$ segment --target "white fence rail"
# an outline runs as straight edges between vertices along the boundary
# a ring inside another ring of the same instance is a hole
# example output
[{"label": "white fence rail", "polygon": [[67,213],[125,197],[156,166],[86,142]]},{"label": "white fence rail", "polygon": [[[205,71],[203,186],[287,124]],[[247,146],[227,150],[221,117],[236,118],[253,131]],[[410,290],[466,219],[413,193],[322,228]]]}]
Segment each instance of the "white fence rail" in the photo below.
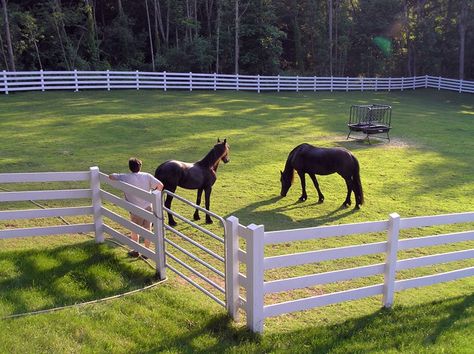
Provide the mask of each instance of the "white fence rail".
[{"label": "white fence rail", "polygon": [[[388,221],[384,221],[269,232],[265,232],[263,225],[258,226],[253,224],[246,227],[239,224],[237,219],[233,217],[228,219],[232,237],[245,239],[246,250],[238,249],[238,240],[233,242],[233,250],[229,251],[236,274],[233,274],[234,290],[243,287],[247,293],[245,298],[240,297],[238,290],[234,291],[234,300],[247,313],[247,324],[253,331],[262,332],[264,319],[286,313],[377,295],[383,295],[383,305],[388,308],[392,305],[395,292],[414,287],[421,287],[474,275],[474,266],[443,273],[401,280],[396,280],[396,271],[474,258],[474,249],[465,250],[399,260],[397,256],[398,250],[426,247],[474,240],[474,230],[470,231],[413,238],[399,240],[400,230],[414,228],[450,224],[474,222],[474,212],[456,214],[408,218],[400,218],[397,213],[391,214]],[[387,232],[387,241],[269,257],[264,256],[265,246],[283,243],[291,243],[297,241],[344,236],[382,231]],[[267,270],[338,259],[377,254],[385,254],[385,262],[376,264],[297,277],[268,281],[264,281],[264,272]],[[268,294],[365,277],[384,274],[384,283],[332,293],[304,298],[268,305],[264,305],[264,296]],[[246,264],[246,274],[239,273],[239,261]]]},{"label": "white fence rail", "polygon": [[258,92],[267,91],[373,91],[410,90],[420,88],[432,88],[469,93],[474,93],[474,81],[460,80],[429,76],[424,76],[393,78],[338,77],[276,76],[214,74],[128,71],[75,71],[22,71],[12,72],[6,71],[0,72],[0,92],[6,93],[20,91],[79,90],[99,89],[103,90],[122,89],[160,89],[165,91],[170,90],[221,90],[254,91]]},{"label": "white fence rail", "polygon": [[[0,202],[84,198],[91,200],[92,205],[56,208],[0,211],[0,220],[28,219],[49,217],[90,215],[93,219],[93,223],[8,229],[0,230],[0,239],[91,232],[95,232],[96,242],[103,242],[105,233],[154,260],[160,278],[165,278],[165,268],[171,266],[165,262],[165,254],[178,264],[225,295],[225,302],[197,284],[191,277],[184,278],[226,308],[230,315],[236,320],[239,307],[247,313],[247,324],[253,331],[262,332],[265,318],[326,305],[377,295],[383,295],[383,306],[391,307],[395,292],[415,287],[421,287],[466,277],[474,276],[474,266],[447,272],[400,280],[395,279],[398,271],[474,258],[474,249],[466,249],[405,259],[397,259],[398,251],[474,240],[474,230],[422,237],[399,239],[400,230],[432,226],[474,222],[474,212],[407,218],[402,218],[392,213],[387,221],[381,221],[280,231],[265,232],[263,225],[242,226],[234,215],[225,220],[225,239],[203,232],[217,241],[225,244],[225,256],[214,255],[225,264],[225,271],[221,272],[203,261],[195,258],[201,264],[225,279],[225,289],[210,278],[203,275],[171,253],[165,251],[165,240],[172,245],[172,241],[164,237],[165,228],[163,221],[162,192],[148,193],[127,184],[111,180],[96,167],[92,167],[89,172],[0,174],[0,183],[27,183],[73,181],[90,181],[90,189],[73,189],[40,191],[0,192]],[[277,244],[369,233],[387,232],[386,241],[268,257],[265,257],[265,247]],[[385,262],[297,277],[265,281],[265,271],[330,260],[363,256],[373,254],[385,254]],[[265,305],[264,295],[383,274],[383,283],[321,295]],[[154,213],[139,208],[119,197],[102,189],[100,184],[106,184],[117,189],[138,195],[153,203]],[[153,231],[149,231],[136,225],[103,205],[103,200],[153,222]],[[155,249],[149,249],[135,242],[111,226],[109,220],[127,229],[138,233],[155,244]],[[239,249],[239,238],[245,239],[246,250]],[[177,249],[187,256],[191,253],[175,243]],[[240,273],[240,263],[245,263],[246,273]],[[240,295],[240,287],[245,288],[245,296]]]}]

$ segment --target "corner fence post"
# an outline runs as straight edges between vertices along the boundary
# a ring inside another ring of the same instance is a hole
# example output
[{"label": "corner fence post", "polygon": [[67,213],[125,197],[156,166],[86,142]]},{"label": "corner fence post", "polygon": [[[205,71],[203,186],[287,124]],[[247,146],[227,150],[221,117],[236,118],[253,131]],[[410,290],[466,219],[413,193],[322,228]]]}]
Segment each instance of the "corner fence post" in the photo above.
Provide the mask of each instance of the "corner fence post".
[{"label": "corner fence post", "polygon": [[163,215],[162,198],[162,192],[157,190],[153,191],[154,196],[153,203],[153,209],[155,217],[153,224],[153,231],[156,238],[155,247],[155,258],[156,268],[157,274],[160,280],[164,280],[166,277],[166,270],[165,255]]},{"label": "corner fence post", "polygon": [[383,299],[383,303],[384,307],[389,308],[392,306],[394,297],[395,288],[396,272],[397,258],[398,244],[400,225],[400,216],[396,213],[392,213],[389,217],[389,221],[388,236],[386,258],[384,278]]},{"label": "corner fence post", "polygon": [[92,201],[94,222],[95,236],[95,243],[104,243],[103,225],[103,221],[101,209],[102,209],[102,205],[100,193],[100,189],[99,168],[96,166],[90,168],[90,185],[92,192]]},{"label": "corner fence post", "polygon": [[264,226],[252,224],[247,227],[251,232],[251,238],[247,242],[247,278],[248,282],[247,297],[247,326],[254,332],[262,333],[264,317],[263,313],[264,299],[264,291],[263,287],[264,279]]},{"label": "corner fence post", "polygon": [[226,308],[227,312],[234,320],[238,320],[239,294],[239,281],[238,277],[239,273],[239,262],[238,258],[239,240],[238,229],[239,219],[234,216],[231,216],[226,219],[225,232],[225,236],[224,240],[225,244],[225,286]]}]

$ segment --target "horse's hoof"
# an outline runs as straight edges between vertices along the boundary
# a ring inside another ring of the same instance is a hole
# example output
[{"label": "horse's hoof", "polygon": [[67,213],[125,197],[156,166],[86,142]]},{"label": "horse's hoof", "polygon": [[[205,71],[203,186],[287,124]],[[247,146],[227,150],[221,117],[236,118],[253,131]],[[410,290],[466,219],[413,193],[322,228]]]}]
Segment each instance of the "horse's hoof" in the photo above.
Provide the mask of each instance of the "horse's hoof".
[{"label": "horse's hoof", "polygon": [[357,204],[354,208],[356,210],[360,210],[360,205]]},{"label": "horse's hoof", "polygon": [[178,225],[177,224],[175,221],[170,221],[169,224],[169,226],[173,227]]},{"label": "horse's hoof", "polygon": [[324,197],[323,199],[319,199],[318,202],[318,204],[322,204],[324,201]]},{"label": "horse's hoof", "polygon": [[196,222],[197,221],[201,219],[199,215],[195,214],[194,214],[193,218]]},{"label": "horse's hoof", "polygon": [[212,219],[206,219],[206,224],[213,224],[213,223]]},{"label": "horse's hoof", "polygon": [[300,196],[299,201],[302,202],[306,201],[307,197],[301,197]]},{"label": "horse's hoof", "polygon": [[341,208],[345,209],[349,207],[350,206],[346,203],[343,203],[341,207]]}]

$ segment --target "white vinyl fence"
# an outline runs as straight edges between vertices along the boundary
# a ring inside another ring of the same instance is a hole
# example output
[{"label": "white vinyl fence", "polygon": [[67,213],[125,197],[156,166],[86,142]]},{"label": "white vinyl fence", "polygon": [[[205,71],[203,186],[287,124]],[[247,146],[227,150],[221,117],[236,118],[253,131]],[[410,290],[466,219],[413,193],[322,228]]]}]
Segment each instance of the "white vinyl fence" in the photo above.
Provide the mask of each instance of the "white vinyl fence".
[{"label": "white vinyl fence", "polygon": [[[226,264],[223,276],[226,285],[211,284],[225,294],[225,300],[221,300],[197,285],[189,276],[184,278],[227,309],[232,318],[237,319],[239,307],[245,311],[249,328],[256,332],[262,332],[265,318],[287,313],[383,294],[383,306],[390,307],[393,303],[395,292],[410,288],[421,287],[466,277],[474,276],[474,266],[447,272],[400,280],[396,280],[396,272],[414,268],[474,258],[474,249],[465,249],[452,252],[402,259],[397,258],[398,252],[418,248],[457,243],[474,240],[474,230],[412,238],[399,239],[400,230],[453,224],[474,222],[474,212],[447,215],[401,218],[395,213],[391,214],[388,220],[372,222],[266,232],[263,225],[242,226],[236,217],[231,216],[225,220],[225,236],[216,240],[225,245],[223,256],[214,255]],[[165,243],[188,256],[190,252],[179,246],[175,247],[164,235],[165,229],[169,232],[172,228],[164,225],[162,192],[149,193],[122,182],[112,181],[96,167],[91,167],[90,171],[82,172],[5,173],[0,175],[0,184],[58,182],[89,182],[90,188],[79,189],[13,191],[0,191],[0,202],[12,203],[24,201],[84,199],[89,200],[92,205],[56,208],[0,211],[0,221],[75,216],[91,216],[91,223],[23,228],[12,228],[0,230],[0,240],[9,238],[95,232],[96,243],[104,242],[104,232],[155,261],[158,275],[164,280],[166,267],[183,276],[165,260],[165,256],[191,271],[196,276],[201,277],[165,248]],[[265,257],[265,248],[278,244],[335,237],[341,237],[375,232],[387,232],[387,241],[311,251],[307,252]],[[385,253],[385,262],[357,267],[290,278],[264,281],[265,270],[269,270],[339,259],[363,256]],[[383,274],[383,283],[331,293],[265,305],[264,295]],[[119,197],[101,188],[101,184],[134,194],[153,203],[154,213],[139,208]],[[149,231],[136,225],[103,205],[103,200],[153,222],[153,231]],[[147,249],[112,227],[110,221],[130,231],[135,231],[155,244],[155,249]],[[188,224],[206,233],[212,238],[217,237],[188,220]],[[196,246],[196,242],[179,232],[175,232],[179,237],[183,237]],[[242,237],[245,241],[245,250],[240,249],[239,241]],[[240,264],[245,264],[245,275],[240,272]],[[206,245],[200,248],[207,252]],[[245,289],[245,295],[241,294],[241,289]],[[191,207],[198,207],[190,201]],[[193,258],[202,264],[203,260]]]},{"label": "white vinyl fence", "polygon": [[[101,189],[101,183],[109,185],[119,190],[134,194],[158,206],[161,206],[161,191],[150,193],[125,183],[112,181],[96,167],[91,167],[90,171],[84,172],[54,172],[32,173],[12,173],[0,174],[0,183],[16,184],[20,183],[73,182],[89,181],[90,188],[84,189],[12,191],[0,191],[0,202],[10,202],[85,199],[90,201],[92,205],[72,207],[0,211],[0,220],[7,220],[49,218],[75,216],[91,216],[93,222],[82,224],[55,225],[51,226],[9,229],[0,230],[0,239],[37,236],[45,236],[94,232],[96,243],[104,242],[104,233],[108,234],[122,243],[138,251],[155,262],[157,272],[161,279],[165,279],[165,271],[163,247],[163,229],[160,220],[161,216],[137,207],[123,199]],[[102,199],[146,219],[154,224],[153,231],[148,231],[102,205]],[[104,218],[113,221],[130,231],[134,231],[155,244],[155,250],[146,248],[113,228],[108,222],[104,222]],[[154,210],[162,210],[159,207]]]},{"label": "white vinyl fence", "polygon": [[254,91],[258,92],[267,91],[372,91],[411,90],[419,88],[432,88],[456,91],[462,93],[474,93],[474,81],[460,80],[429,76],[403,77],[396,78],[336,77],[280,76],[217,74],[158,72],[124,71],[75,71],[22,71],[12,72],[6,71],[0,72],[0,92],[8,93],[18,91],[80,90],[99,89],[103,90],[122,89],[160,89],[165,91],[170,90],[221,90]]},{"label": "white vinyl fence", "polygon": [[[237,218],[232,217],[228,219],[233,241],[233,250],[229,252],[232,256],[235,271],[232,275],[235,283],[233,298],[237,305],[247,313],[247,326],[255,332],[262,332],[264,319],[282,314],[383,294],[383,305],[388,308],[393,304],[394,292],[416,287],[421,287],[466,277],[474,276],[474,266],[453,271],[408,279],[396,280],[396,272],[413,268],[474,258],[474,249],[464,250],[400,260],[396,259],[398,251],[474,240],[474,230],[463,232],[404,239],[399,240],[399,230],[439,225],[474,222],[474,212],[456,214],[407,218],[401,218],[395,213],[391,214],[389,220],[383,221],[268,232],[264,232],[264,226],[251,224],[247,227],[240,225]],[[277,244],[316,239],[320,239],[383,231],[387,232],[387,241],[269,257],[264,256],[265,247]],[[386,262],[371,265],[297,277],[267,281],[263,279],[266,270],[275,269],[331,260],[368,255],[382,253],[386,255]],[[264,305],[264,295],[376,275],[384,274],[384,283],[268,305]],[[239,249],[238,237],[245,239],[246,250]],[[239,262],[245,263],[246,274],[239,273]],[[246,297],[241,297],[238,291],[240,285],[245,289]]]}]

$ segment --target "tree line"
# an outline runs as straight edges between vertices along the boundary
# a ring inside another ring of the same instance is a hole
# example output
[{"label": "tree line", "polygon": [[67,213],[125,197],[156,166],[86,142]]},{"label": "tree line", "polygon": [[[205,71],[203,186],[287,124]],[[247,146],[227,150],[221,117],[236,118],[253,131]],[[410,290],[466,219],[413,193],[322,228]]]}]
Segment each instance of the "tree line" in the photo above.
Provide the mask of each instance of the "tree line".
[{"label": "tree line", "polygon": [[127,70],[256,74],[285,74],[319,76],[398,76],[433,75],[465,79],[474,78],[474,1],[468,0],[130,0],[1,0],[2,9],[0,39],[1,54],[0,63],[1,70]]}]

